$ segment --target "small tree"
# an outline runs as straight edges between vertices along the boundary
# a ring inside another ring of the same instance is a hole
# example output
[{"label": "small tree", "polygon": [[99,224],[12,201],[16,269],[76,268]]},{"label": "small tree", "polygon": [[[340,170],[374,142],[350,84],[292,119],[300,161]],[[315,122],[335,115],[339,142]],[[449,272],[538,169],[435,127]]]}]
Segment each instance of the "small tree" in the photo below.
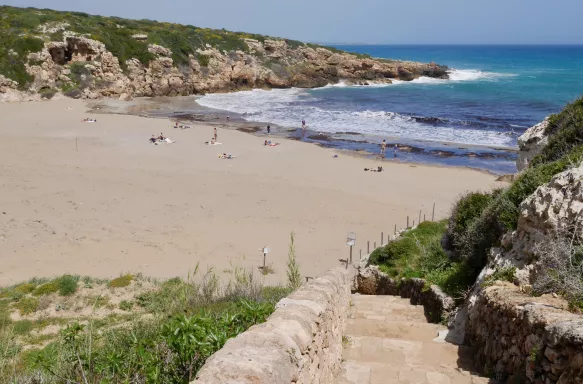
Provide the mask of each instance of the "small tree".
[{"label": "small tree", "polygon": [[296,256],[294,237],[293,231],[290,235],[290,241],[288,253],[287,269],[287,273],[288,285],[290,289],[297,289],[302,284],[301,277],[299,269],[299,265],[297,261]]}]

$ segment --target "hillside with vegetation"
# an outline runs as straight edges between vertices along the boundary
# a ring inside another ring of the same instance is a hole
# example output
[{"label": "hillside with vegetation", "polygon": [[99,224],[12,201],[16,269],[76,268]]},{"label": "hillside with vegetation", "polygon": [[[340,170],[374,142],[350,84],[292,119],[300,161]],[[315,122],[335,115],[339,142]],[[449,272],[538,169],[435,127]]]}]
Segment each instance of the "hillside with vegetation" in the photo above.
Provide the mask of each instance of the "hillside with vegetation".
[{"label": "hillside with vegetation", "polygon": [[[151,279],[140,274],[126,274],[113,279],[101,279],[87,276],[67,275],[51,278],[34,278],[26,282],[0,288],[0,383],[189,383],[210,356],[223,347],[227,340],[240,334],[253,325],[264,322],[274,311],[276,303],[302,285],[303,279],[299,272],[293,232],[289,247],[285,284],[268,286],[251,271],[236,266],[222,272],[227,275],[220,277],[211,269],[201,274],[197,265],[185,280],[178,277],[166,280]],[[261,276],[273,273],[272,267],[261,268]]]},{"label": "hillside with vegetation", "polygon": [[[543,122],[544,145],[527,149],[534,154],[526,169],[516,175],[507,187],[485,192],[469,192],[462,196],[452,209],[451,217],[446,221],[438,223],[423,222],[417,228],[406,230],[400,238],[373,252],[369,260],[392,277],[401,278],[416,277],[425,279],[430,284],[436,284],[461,304],[475,289],[489,285],[498,280],[510,281],[537,295],[552,293],[563,296],[575,312],[583,309],[583,212],[582,168],[583,152],[583,98],[579,98]],[[524,143],[533,143],[534,132],[541,129],[536,125],[521,138]]]},{"label": "hillside with vegetation", "polygon": [[364,55],[346,53],[333,48],[273,37],[147,20],[134,20],[90,15],[78,12],[62,12],[45,9],[23,8],[0,6],[0,94],[37,93],[50,97],[59,91],[71,97],[95,98],[107,96],[129,98],[137,96],[182,95],[263,87],[316,87],[344,80],[361,84],[389,82],[393,79],[411,80],[420,76],[447,77],[447,68],[435,65],[374,59]]}]

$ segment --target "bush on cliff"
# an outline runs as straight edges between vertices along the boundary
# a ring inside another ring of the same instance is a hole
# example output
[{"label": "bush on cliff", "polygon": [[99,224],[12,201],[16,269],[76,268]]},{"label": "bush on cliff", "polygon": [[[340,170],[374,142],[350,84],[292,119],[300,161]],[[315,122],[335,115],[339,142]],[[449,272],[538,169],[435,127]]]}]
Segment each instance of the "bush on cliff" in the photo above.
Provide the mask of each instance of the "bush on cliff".
[{"label": "bush on cliff", "polygon": [[565,232],[554,235],[547,235],[544,240],[538,243],[535,248],[535,252],[538,256],[538,261],[540,266],[537,270],[533,285],[535,294],[557,293],[566,298],[572,310],[583,311],[583,248],[581,245],[581,239],[574,238],[573,234]]},{"label": "bush on cliff", "polygon": [[545,133],[550,135],[548,143],[539,155],[534,158],[530,164],[532,167],[558,160],[573,152],[574,149],[583,145],[583,96],[572,103],[567,105],[560,113],[549,116],[549,123],[546,129]]}]

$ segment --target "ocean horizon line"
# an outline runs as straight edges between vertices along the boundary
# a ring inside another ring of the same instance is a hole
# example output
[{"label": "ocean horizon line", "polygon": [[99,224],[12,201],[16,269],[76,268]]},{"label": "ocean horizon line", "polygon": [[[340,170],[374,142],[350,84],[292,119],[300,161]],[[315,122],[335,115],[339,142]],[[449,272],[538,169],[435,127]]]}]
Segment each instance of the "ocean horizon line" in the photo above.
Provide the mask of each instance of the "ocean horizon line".
[{"label": "ocean horizon line", "polygon": [[335,42],[310,42],[313,44],[328,46],[357,46],[355,45],[364,46],[412,46],[421,47],[425,46],[438,47],[453,47],[451,46],[460,47],[469,46],[474,47],[478,46],[487,47],[562,47],[583,47],[583,43],[540,43],[542,44],[534,43],[460,43],[369,43],[359,42],[349,43],[345,42],[341,43]]}]

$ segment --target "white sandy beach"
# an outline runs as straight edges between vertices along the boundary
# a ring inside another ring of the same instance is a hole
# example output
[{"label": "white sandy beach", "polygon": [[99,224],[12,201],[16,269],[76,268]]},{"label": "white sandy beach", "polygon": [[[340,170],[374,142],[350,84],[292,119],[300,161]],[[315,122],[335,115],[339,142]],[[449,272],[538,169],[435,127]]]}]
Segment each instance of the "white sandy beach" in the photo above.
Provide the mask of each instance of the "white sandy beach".
[{"label": "white sandy beach", "polygon": [[[83,101],[64,100],[46,102],[0,105],[0,286],[39,276],[51,276],[66,273],[104,277],[116,276],[123,272],[138,272],[155,277],[185,276],[198,264],[221,272],[233,265],[256,269],[262,262],[261,246],[268,245],[271,249],[268,259],[277,273],[267,278],[268,282],[283,281],[290,233],[295,231],[298,258],[303,276],[313,276],[339,264],[338,259],[347,257],[346,233],[356,231],[355,258],[366,251],[366,240],[380,243],[380,233],[392,234],[395,223],[399,229],[405,226],[407,214],[417,222],[420,208],[428,217],[435,202],[437,219],[445,217],[457,196],[467,190],[488,190],[498,185],[494,176],[473,170],[383,162],[383,173],[363,172],[364,168],[382,165],[375,161],[341,154],[333,159],[334,151],[309,144],[277,138],[281,146],[264,148],[262,138],[229,129],[219,129],[218,138],[222,145],[212,147],[202,144],[212,137],[212,127],[196,124],[188,130],[172,129],[173,121],[118,115],[88,115]],[[147,138],[161,132],[178,142],[152,146]],[[220,160],[217,155],[224,152],[238,156],[232,160]],[[80,123],[84,117],[95,117],[98,123]]]}]

